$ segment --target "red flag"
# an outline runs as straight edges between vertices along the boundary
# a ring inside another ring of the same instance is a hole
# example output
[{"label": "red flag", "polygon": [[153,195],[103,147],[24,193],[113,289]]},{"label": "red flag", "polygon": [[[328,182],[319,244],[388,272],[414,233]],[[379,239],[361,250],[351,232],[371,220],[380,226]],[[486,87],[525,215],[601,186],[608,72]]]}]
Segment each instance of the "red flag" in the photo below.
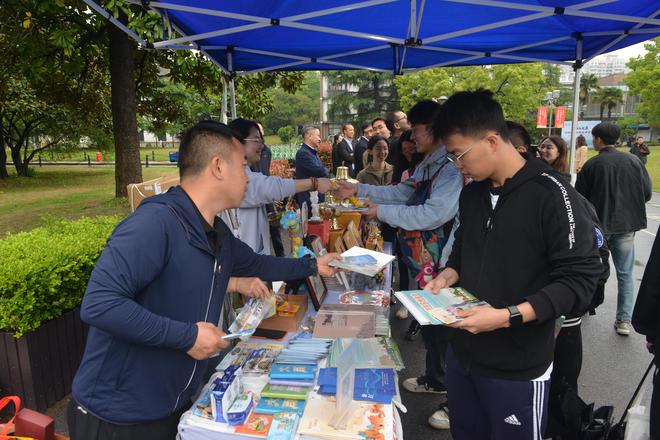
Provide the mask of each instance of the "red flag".
[{"label": "red flag", "polygon": [[543,128],[547,127],[548,108],[544,106],[540,106],[538,109],[537,118],[537,128]]},{"label": "red flag", "polygon": [[555,127],[559,128],[563,128],[564,127],[565,119],[565,115],[566,107],[562,106],[558,106],[557,108],[556,106],[555,123]]}]

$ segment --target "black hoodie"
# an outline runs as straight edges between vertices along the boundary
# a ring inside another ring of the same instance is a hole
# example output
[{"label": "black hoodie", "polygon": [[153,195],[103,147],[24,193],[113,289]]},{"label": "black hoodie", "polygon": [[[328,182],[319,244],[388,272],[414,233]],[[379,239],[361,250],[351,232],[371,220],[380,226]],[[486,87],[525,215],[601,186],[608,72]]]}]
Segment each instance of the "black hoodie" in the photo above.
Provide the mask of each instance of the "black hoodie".
[{"label": "black hoodie", "polygon": [[500,188],[500,197],[493,211],[491,201],[489,180],[472,183],[465,187],[460,196],[460,224],[447,266],[456,270],[460,278],[458,284],[498,309],[528,301],[536,312],[537,320],[515,328],[508,328],[476,334],[460,330],[452,342],[454,352],[463,367],[475,375],[514,380],[532,380],[542,375],[552,362],[554,346],[554,319],[560,316],[580,316],[588,308],[598,277],[602,271],[593,223],[586,211],[583,200],[563,177],[541,161],[531,160]]}]

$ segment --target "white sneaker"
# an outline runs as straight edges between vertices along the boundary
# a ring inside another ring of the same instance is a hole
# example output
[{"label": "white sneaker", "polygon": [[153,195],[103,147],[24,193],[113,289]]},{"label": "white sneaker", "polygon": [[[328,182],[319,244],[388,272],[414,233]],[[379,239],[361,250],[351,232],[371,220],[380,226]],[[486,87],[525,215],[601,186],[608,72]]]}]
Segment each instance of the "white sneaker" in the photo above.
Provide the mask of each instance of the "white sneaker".
[{"label": "white sneaker", "polygon": [[616,320],[614,326],[616,331],[618,335],[626,336],[630,335],[631,331],[631,323],[628,321],[624,321]]},{"label": "white sneaker", "polygon": [[402,384],[404,389],[410,392],[417,393],[424,393],[445,394],[447,393],[446,389],[438,389],[428,386],[428,385],[424,376],[418,377],[420,378],[414,377],[405,379]]},{"label": "white sneaker", "polygon": [[409,313],[408,309],[401,305],[396,312],[395,315],[397,318],[403,320],[408,318],[409,317]]},{"label": "white sneaker", "polygon": [[434,412],[428,419],[429,425],[435,429],[446,430],[450,429],[450,422],[449,418],[448,409],[446,406],[441,406],[441,408]]}]

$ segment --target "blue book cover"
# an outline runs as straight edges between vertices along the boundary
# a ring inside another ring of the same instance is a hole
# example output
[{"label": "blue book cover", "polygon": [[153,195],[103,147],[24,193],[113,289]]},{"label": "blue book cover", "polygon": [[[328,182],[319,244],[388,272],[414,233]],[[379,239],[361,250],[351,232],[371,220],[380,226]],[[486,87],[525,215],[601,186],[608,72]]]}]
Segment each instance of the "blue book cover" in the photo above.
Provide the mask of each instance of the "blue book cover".
[{"label": "blue book cover", "polygon": [[[390,403],[393,396],[396,396],[396,388],[394,370],[389,368],[379,369],[356,369],[355,374],[354,390],[353,397],[355,400],[376,402],[377,403]],[[336,395],[336,389],[337,373],[336,368],[321,368],[319,372],[317,383],[319,386],[318,394],[331,395]]]},{"label": "blue book cover", "polygon": [[285,364],[277,363],[272,366],[270,377],[273,379],[283,379],[306,380],[313,380],[315,375],[316,370],[315,366],[299,364]]},{"label": "blue book cover", "polygon": [[273,416],[273,422],[268,433],[267,440],[291,440],[295,434],[299,419],[298,413],[292,412],[285,412],[283,413],[278,413]]},{"label": "blue book cover", "polygon": [[255,412],[258,414],[273,414],[281,412],[294,412],[301,416],[302,416],[305,405],[305,400],[282,399],[276,398],[270,398],[262,397],[255,408]]}]

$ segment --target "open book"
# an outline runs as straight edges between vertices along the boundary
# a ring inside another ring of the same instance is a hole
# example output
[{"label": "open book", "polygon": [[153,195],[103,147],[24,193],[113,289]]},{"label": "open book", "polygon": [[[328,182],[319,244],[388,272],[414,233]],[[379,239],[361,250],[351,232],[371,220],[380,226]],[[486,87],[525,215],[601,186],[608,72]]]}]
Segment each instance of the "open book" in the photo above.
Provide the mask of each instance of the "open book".
[{"label": "open book", "polygon": [[464,289],[459,287],[442,289],[436,294],[422,290],[405,291],[395,292],[396,296],[421,325],[441,325],[454,323],[460,320],[454,313],[457,309],[466,309],[478,306],[488,306],[487,303],[478,299]]},{"label": "open book", "polygon": [[342,260],[334,260],[329,263],[330,266],[336,267],[368,276],[372,277],[385,268],[394,258],[394,256],[379,252],[356,246],[341,254]]}]

